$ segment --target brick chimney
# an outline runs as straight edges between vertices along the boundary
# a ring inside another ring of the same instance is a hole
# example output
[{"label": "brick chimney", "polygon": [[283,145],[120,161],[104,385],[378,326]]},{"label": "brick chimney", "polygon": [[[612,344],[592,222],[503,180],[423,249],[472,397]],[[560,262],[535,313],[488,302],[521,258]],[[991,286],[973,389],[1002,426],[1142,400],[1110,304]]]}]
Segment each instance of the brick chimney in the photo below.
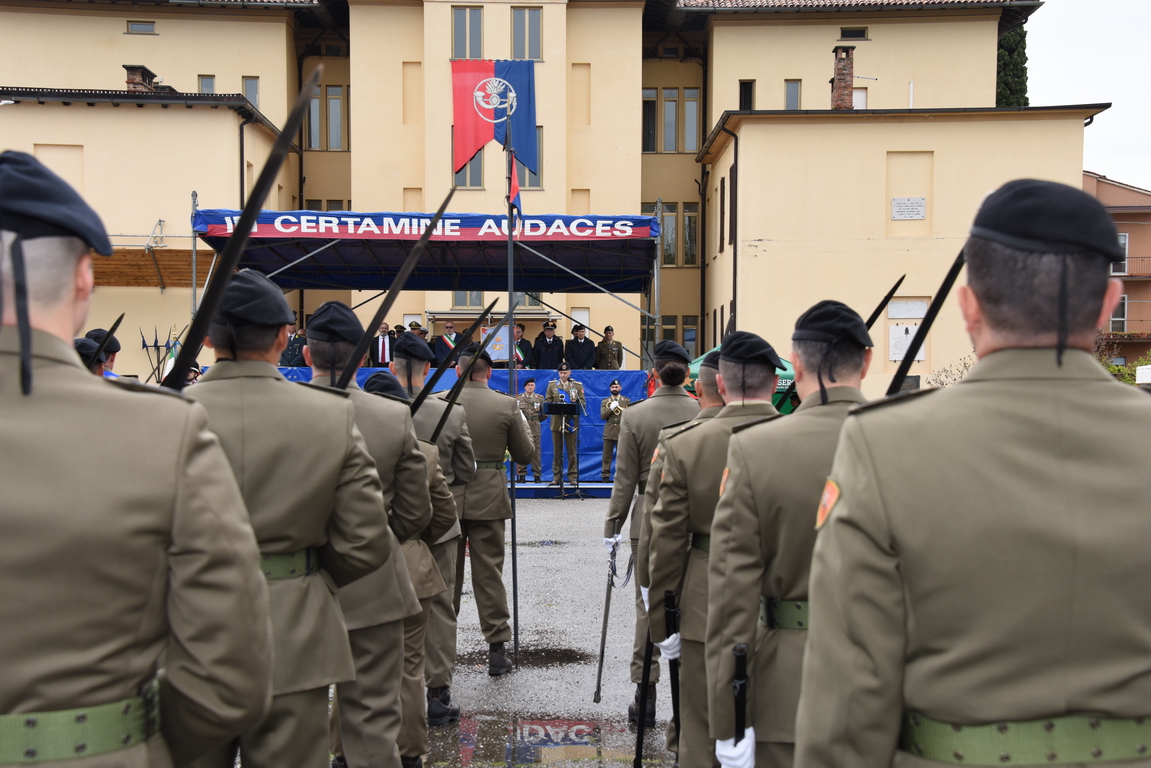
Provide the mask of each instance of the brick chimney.
[{"label": "brick chimney", "polygon": [[856,46],[836,46],[833,50],[835,57],[835,68],[832,83],[831,110],[853,110],[854,73],[853,52]]},{"label": "brick chimney", "polygon": [[141,65],[122,65],[127,73],[126,83],[128,91],[141,91],[150,92],[155,90],[155,86],[156,74],[145,66]]}]

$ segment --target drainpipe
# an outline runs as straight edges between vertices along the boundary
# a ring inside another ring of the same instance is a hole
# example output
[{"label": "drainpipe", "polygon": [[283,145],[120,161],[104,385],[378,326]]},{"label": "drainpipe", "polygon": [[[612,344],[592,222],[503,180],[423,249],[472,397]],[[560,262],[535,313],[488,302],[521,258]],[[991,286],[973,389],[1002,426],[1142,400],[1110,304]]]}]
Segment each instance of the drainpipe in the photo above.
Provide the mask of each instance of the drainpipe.
[{"label": "drainpipe", "polygon": [[[706,186],[709,178],[708,167],[701,163],[700,178],[697,183],[700,198],[699,231],[702,241],[699,251],[700,264],[699,311],[700,322],[697,323],[697,353],[707,348],[704,341],[707,328],[707,317],[706,272],[709,260],[706,249],[707,217],[707,197]],[[702,126],[710,126],[708,103],[708,69],[705,57],[701,62],[702,75],[701,98],[703,117]]]},{"label": "drainpipe", "polygon": [[[735,319],[739,306],[737,293],[738,289],[738,204],[739,139],[736,134],[724,126],[721,130],[733,138],[734,148],[734,157],[730,172],[730,225],[729,229],[732,248],[732,303],[729,313],[729,324],[734,332],[737,328]],[[718,329],[721,336],[726,334],[726,329]]]},{"label": "drainpipe", "polygon": [[253,118],[247,118],[240,123],[239,130],[239,202],[238,209],[243,209],[245,204],[246,184],[246,169],[244,129],[248,125],[257,121]]}]

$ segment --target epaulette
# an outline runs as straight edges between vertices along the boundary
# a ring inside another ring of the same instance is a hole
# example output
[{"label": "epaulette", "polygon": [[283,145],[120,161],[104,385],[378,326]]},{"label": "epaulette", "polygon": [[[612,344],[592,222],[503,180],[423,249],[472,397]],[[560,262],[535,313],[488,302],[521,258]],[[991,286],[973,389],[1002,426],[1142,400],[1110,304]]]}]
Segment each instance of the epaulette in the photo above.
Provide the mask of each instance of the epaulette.
[{"label": "epaulette", "polygon": [[194,402],[192,398],[182,392],[168,388],[144,383],[135,378],[123,377],[110,378],[102,377],[105,382],[122,388],[129,391],[136,392],[158,394],[166,395],[190,402]]},{"label": "epaulette", "polygon": [[411,401],[392,394],[381,392],[367,392],[370,394],[392,400],[394,401],[410,407]]},{"label": "epaulette", "polygon": [[673,433],[666,435],[664,439],[669,439],[680,436],[703,424],[708,420],[698,421],[693,420],[684,424],[681,429]]},{"label": "epaulette", "polygon": [[853,406],[849,410],[849,414],[853,415],[867,410],[904,402],[923,395],[939,391],[939,387],[928,387],[930,388],[900,392],[880,399],[858,404]]},{"label": "epaulette", "polygon": [[735,426],[732,430],[732,435],[749,428],[755,426],[780,418],[780,414],[776,414],[774,415],[766,415],[742,422]]},{"label": "epaulette", "polygon": [[691,423],[694,420],[688,419],[690,420],[686,420],[666,425],[660,429],[660,433],[663,433]]},{"label": "epaulette", "polygon": [[347,390],[341,390],[334,387],[327,386],[311,382],[296,382],[299,384],[311,389],[347,398],[349,394]]}]

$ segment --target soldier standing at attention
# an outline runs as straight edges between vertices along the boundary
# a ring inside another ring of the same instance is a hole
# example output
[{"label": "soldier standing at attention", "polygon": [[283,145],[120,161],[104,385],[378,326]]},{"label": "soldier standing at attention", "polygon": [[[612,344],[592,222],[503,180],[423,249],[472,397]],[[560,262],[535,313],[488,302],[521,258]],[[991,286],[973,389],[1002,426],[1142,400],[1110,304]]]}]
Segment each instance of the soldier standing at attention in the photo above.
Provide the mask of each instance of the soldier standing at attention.
[{"label": "soldier standing at attention", "polygon": [[564,359],[564,343],[555,336],[556,322],[549,320],[543,323],[543,336],[536,340],[533,350],[533,363],[531,367],[538,369],[544,369],[557,370]]},{"label": "soldier standing at attention", "polygon": [[595,343],[586,338],[586,327],[581,324],[576,324],[572,330],[574,336],[565,343],[565,359],[571,368],[580,370],[593,368],[595,360]]},{"label": "soldier standing at attention", "polygon": [[[349,384],[348,397],[355,407],[355,420],[379,472],[391,530],[396,536],[392,554],[381,568],[340,590],[338,596],[344,614],[356,669],[356,679],[338,684],[332,713],[333,753],[347,765],[400,767],[401,752],[396,749],[402,720],[400,695],[404,664],[404,621],[422,611],[398,542],[406,542],[428,526],[431,518],[426,461],[418,445],[408,406],[393,399],[364,392],[353,379]],[[302,355],[312,370],[313,382],[324,386],[347,367],[364,330],[356,314],[342,302],[330,301],[320,306],[311,317]]]},{"label": "soldier standing at attention", "polygon": [[603,434],[603,446],[601,472],[601,480],[607,483],[610,479],[610,470],[615,451],[620,429],[619,425],[624,411],[630,404],[630,398],[621,395],[621,384],[617,378],[610,383],[610,396],[601,400],[600,417],[605,423]]},{"label": "soldier standing at attention", "polygon": [[[184,763],[260,721],[268,707],[272,672],[272,643],[266,582],[257,565],[258,549],[239,490],[202,407],[186,397],[123,379],[101,381],[84,369],[71,344],[87,317],[93,286],[91,249],[107,257],[113,250],[99,217],[74,190],[30,155],[5,151],[0,157],[0,439],[5,452],[0,467],[0,653],[4,666],[0,696],[0,761],[6,763],[163,768]],[[72,441],[78,424],[100,435],[100,451],[81,448]],[[125,460],[139,473],[128,484],[120,474]],[[19,273],[27,290],[15,289]]]},{"label": "soldier standing at attention", "polygon": [[469,541],[473,589],[482,631],[489,645],[489,675],[498,676],[511,671],[513,665],[504,652],[504,643],[511,640],[510,617],[502,574],[505,549],[505,522],[512,514],[507,487],[504,458],[506,452],[510,453],[512,461],[520,464],[531,463],[535,449],[514,397],[489,389],[492,362],[485,352],[479,353],[479,346],[472,343],[458,358],[457,373],[462,375],[470,359],[478,353],[479,357],[459,396],[473,441],[477,469],[475,478],[457,496],[462,532],[458,547],[454,597],[457,614],[459,609],[464,567],[464,551]]},{"label": "soldier standing at attention", "polygon": [[296,323],[294,320],[289,326],[287,347],[281,355],[279,362],[279,366],[284,367],[300,367],[306,365],[303,356],[302,350],[306,342],[304,334],[298,333]]},{"label": "soldier standing at attention", "polygon": [[[431,610],[426,629],[425,652],[425,677],[427,684],[428,723],[434,727],[460,718],[460,707],[452,702],[450,689],[456,658],[457,636],[457,609],[453,600],[460,527],[455,525],[447,532],[428,544],[448,589],[431,597]],[[417,436],[422,440],[430,440],[445,410],[450,407],[451,411],[436,441],[441,469],[458,507],[464,484],[472,480],[476,473],[475,457],[463,410],[458,404],[451,406],[437,395],[430,395],[412,417]],[[405,333],[396,338],[394,359],[389,368],[412,400],[421,392],[434,355],[415,335]]]},{"label": "soldier standing at attention", "polygon": [[596,345],[595,362],[594,367],[599,370],[617,370],[622,367],[623,353],[622,343],[614,340],[614,330],[611,325],[604,328],[604,338]]},{"label": "soldier standing at attention", "polygon": [[[817,535],[812,521],[849,408],[865,400],[860,388],[871,359],[871,341],[861,316],[839,301],[821,301],[798,318],[792,338],[796,388],[803,405],[790,417],[747,422],[736,427],[728,444],[727,467],[711,530],[706,649],[711,737],[717,741],[716,754],[724,766],[750,766],[751,758],[759,768],[792,768],[794,755],[795,714],[798,704],[803,654],[808,627],[807,604],[811,554]],[[739,745],[734,745],[733,648],[736,643],[748,643],[748,669],[755,671],[747,692],[749,727]]]},{"label": "soldier standing at attention", "polygon": [[[551,420],[551,430],[553,450],[553,479],[550,485],[560,485],[563,469],[563,459],[565,447],[567,454],[567,470],[569,485],[578,486],[579,480],[578,434],[579,426],[579,415],[564,417],[555,416]],[[546,403],[574,404],[585,410],[586,404],[583,384],[570,378],[571,373],[567,362],[560,364],[558,371],[558,380],[549,381],[545,393],[544,399]]]},{"label": "soldier standing at attention", "polygon": [[797,724],[796,763],[806,766],[1060,765],[1113,761],[1146,767],[1151,710],[1151,571],[1147,567],[1151,488],[1151,402],[1143,392],[1114,381],[1091,356],[1097,328],[1104,327],[1120,299],[1122,284],[1108,278],[1110,262],[1123,258],[1112,219],[1099,201],[1075,188],[1045,181],[1012,180],[983,200],[965,247],[968,284],[957,289],[958,302],[978,361],[962,381],[943,390],[919,392],[856,408],[846,421],[818,511],[810,596],[811,618]]},{"label": "soldier standing at attention", "polygon": [[[620,541],[623,526],[631,510],[630,541],[633,553],[637,551],[648,472],[660,430],[667,425],[691,419],[699,413],[699,404],[682,387],[688,375],[691,358],[683,347],[674,341],[664,340],[656,344],[654,352],[654,366],[650,374],[661,384],[650,398],[627,409],[621,420],[616,471],[604,532],[604,545],[609,550]],[[635,701],[629,705],[629,720],[637,721],[645,649],[648,639],[647,613],[637,580],[635,589],[636,619],[632,661],[630,667],[631,681],[636,684]],[[655,690],[659,677],[658,650],[651,665],[645,718],[648,725],[655,724]]]},{"label": "soldier standing at attention", "polygon": [[[723,339],[716,385],[726,404],[713,418],[691,423],[666,438],[658,449],[663,461],[658,500],[651,512],[651,537],[649,549],[649,624],[651,637],[667,660],[681,657],[679,763],[684,768],[707,768],[712,765],[714,748],[709,733],[704,647],[708,615],[707,578],[712,519],[723,479],[727,444],[734,426],[759,417],[779,417],[770,401],[783,365],[771,345],[756,334],[737,330]],[[681,617],[680,631],[667,637],[664,608],[666,590],[676,594]]]},{"label": "soldier standing at attention", "polygon": [[[201,768],[232,768],[238,746],[245,768],[311,768],[328,763],[328,687],[355,678],[355,668],[344,619],[331,585],[342,587],[379,569],[392,553],[394,537],[388,530],[380,479],[354,418],[354,407],[345,392],[285,381],[275,366],[285,346],[292,315],[281,290],[262,274],[244,269],[230,280],[206,342],[215,352],[216,362],[195,387],[196,398],[208,410],[209,426],[219,437],[243,494],[262,554],[259,562],[268,580],[274,639],[273,701],[268,717],[230,744],[200,759]],[[290,424],[281,418],[291,412]]]},{"label": "soldier standing at attention", "polygon": [[[535,483],[542,482],[541,473],[542,469],[540,460],[541,438],[541,422],[549,417],[542,412],[543,396],[535,393],[536,383],[534,378],[529,378],[524,383],[524,392],[516,397],[521,412],[528,424],[529,429],[535,448],[536,454],[531,466]],[[517,482],[526,482],[526,465],[517,465]]]}]

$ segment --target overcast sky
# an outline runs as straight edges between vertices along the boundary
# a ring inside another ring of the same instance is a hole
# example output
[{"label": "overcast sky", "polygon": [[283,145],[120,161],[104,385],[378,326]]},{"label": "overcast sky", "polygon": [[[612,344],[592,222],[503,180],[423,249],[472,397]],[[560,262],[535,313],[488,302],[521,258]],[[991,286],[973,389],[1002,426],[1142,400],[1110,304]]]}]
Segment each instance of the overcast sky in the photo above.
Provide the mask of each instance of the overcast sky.
[{"label": "overcast sky", "polygon": [[1109,102],[1113,105],[1084,130],[1084,168],[1121,182],[1151,190],[1151,83],[1147,79],[1148,33],[1151,28],[1151,0],[1049,0],[1031,16],[1026,25],[1030,105],[1041,106]]}]

